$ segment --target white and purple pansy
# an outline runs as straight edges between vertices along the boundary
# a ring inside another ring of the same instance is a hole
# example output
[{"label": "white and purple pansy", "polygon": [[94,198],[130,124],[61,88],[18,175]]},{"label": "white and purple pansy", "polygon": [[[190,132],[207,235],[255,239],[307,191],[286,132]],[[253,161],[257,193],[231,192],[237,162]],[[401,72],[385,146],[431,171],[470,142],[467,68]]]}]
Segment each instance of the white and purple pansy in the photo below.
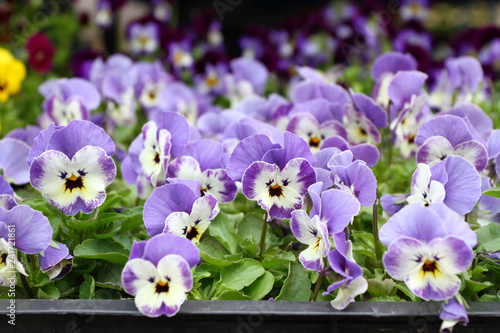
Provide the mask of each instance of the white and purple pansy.
[{"label": "white and purple pansy", "polygon": [[79,78],[70,78],[72,79],[61,78],[47,81],[39,87],[39,91],[45,98],[43,105],[44,113],[50,120],[58,125],[68,125],[70,121],[75,119],[80,120],[88,120],[90,116],[90,111],[98,107],[101,102],[101,97],[96,87],[89,81]]},{"label": "white and purple pansy", "polygon": [[296,158],[289,161],[282,170],[275,164],[259,161],[252,163],[246,170],[242,180],[242,192],[248,199],[257,201],[260,206],[268,212],[269,216],[269,220],[273,218],[290,218],[293,210],[302,208],[303,201],[302,197],[306,192],[308,187],[316,182],[316,175],[314,169],[308,161],[302,158]]},{"label": "white and purple pansy", "polygon": [[74,215],[80,211],[90,213],[104,202],[106,195],[105,189],[114,179],[116,175],[116,167],[113,160],[110,156],[114,153],[114,144],[110,137],[99,127],[90,122],[74,120],[67,126],[63,128],[49,127],[43,134],[36,138],[28,160],[32,160],[30,168],[30,176],[31,184],[44,195],[51,204],[69,216]]},{"label": "white and purple pansy", "polygon": [[475,206],[481,195],[481,180],[479,175],[473,165],[464,159],[458,156],[450,156],[445,160],[431,167],[420,162],[413,176],[411,194],[407,199],[408,203],[421,202],[425,207],[438,202],[443,202],[450,208],[462,215],[471,211]]},{"label": "white and purple pansy", "polygon": [[439,318],[443,321],[440,329],[440,333],[452,333],[453,327],[458,323],[463,326],[467,326],[469,320],[464,303],[458,301],[456,296],[451,298],[443,303],[443,307],[439,316]]},{"label": "white and purple pansy", "polygon": [[357,160],[353,161],[353,154],[348,150],[337,154],[331,158],[327,164],[328,168],[335,174],[335,184],[338,189],[353,194],[358,200],[362,206],[368,207],[374,204],[377,196],[376,192],[377,182],[372,170],[361,160]]},{"label": "white and purple pansy", "polygon": [[167,178],[190,179],[198,180],[200,183],[200,193],[202,196],[206,193],[213,195],[218,202],[225,203],[232,201],[235,197],[237,193],[237,188],[235,182],[230,178],[225,169],[222,168],[221,160],[223,153],[223,148],[221,144],[212,140],[200,140],[186,145],[182,156],[171,162],[168,168]]},{"label": "white and purple pansy", "polygon": [[[22,274],[27,275],[22,263],[18,262],[16,254],[8,247],[13,247],[18,250],[27,254],[34,254],[45,250],[49,245],[52,239],[53,233],[52,228],[47,218],[40,212],[34,210],[28,206],[24,205],[18,205],[7,211],[0,206],[0,285],[4,286],[11,283],[10,278],[14,269]],[[12,239],[12,234],[15,234],[15,242],[7,241],[8,239]]]},{"label": "white and purple pansy", "polygon": [[159,44],[159,28],[156,22],[151,21],[143,24],[139,22],[134,22],[129,25],[127,31],[128,38],[131,52],[136,55],[147,54],[151,54],[155,52],[158,48]]},{"label": "white and purple pansy", "polygon": [[380,239],[388,247],[388,251],[384,254],[383,263],[389,275],[395,279],[404,281],[410,290],[419,297],[425,300],[443,300],[448,299],[457,293],[460,287],[461,281],[456,275],[465,271],[469,268],[473,258],[472,248],[476,243],[476,235],[459,215],[441,203],[431,205],[427,208],[417,204],[413,204],[405,207],[392,217],[388,221],[380,230]]},{"label": "white and purple pansy", "polygon": [[52,244],[46,248],[43,252],[38,254],[40,268],[43,273],[47,273],[51,281],[62,278],[71,270],[73,262],[73,256],[69,254],[69,248],[64,244],[56,242],[58,243]]},{"label": "white and purple pansy", "polygon": [[307,249],[301,252],[299,256],[300,261],[306,269],[321,271],[324,266],[323,258],[327,256],[331,246],[329,238],[328,229],[325,223],[321,221],[318,215],[314,215],[311,219],[304,210],[296,210],[291,213],[291,228],[293,233],[299,242],[308,245]]},{"label": "white and purple pansy", "polygon": [[190,186],[180,183],[172,183],[156,188],[146,202],[144,206],[144,213],[143,217],[146,228],[149,235],[154,236],[161,233],[170,233],[187,238],[195,243],[198,243],[202,235],[207,229],[210,222],[218,213],[217,200],[210,194],[200,197],[199,191],[194,191]]},{"label": "white and purple pansy", "polygon": [[143,148],[139,155],[139,159],[145,176],[152,184],[154,186],[162,185],[165,181],[168,164],[170,158],[171,142],[171,135],[169,131],[165,129],[159,129],[154,121],[150,121],[144,125],[142,129],[142,136]]},{"label": "white and purple pansy", "polygon": [[423,124],[418,131],[414,142],[419,146],[417,154],[417,162],[427,164],[431,166],[451,155],[457,155],[462,157],[474,165],[478,172],[482,171],[486,166],[488,159],[488,153],[482,139],[467,118],[462,118],[452,115],[443,115],[432,119]]},{"label": "white and purple pansy", "polygon": [[188,239],[174,235],[162,234],[152,237],[149,241],[134,242],[129,259],[122,272],[122,284],[126,292],[135,297],[135,304],[141,313],[149,317],[158,317],[163,314],[170,317],[175,315],[186,298],[186,294],[193,288],[193,277],[190,269],[199,262],[199,251]]},{"label": "white and purple pansy", "polygon": [[351,241],[345,241],[345,235],[343,241],[339,239],[336,243],[337,249],[330,251],[328,255],[328,259],[331,269],[341,277],[341,279],[331,284],[323,294],[324,297],[338,288],[338,293],[335,299],[331,301],[331,304],[334,309],[341,310],[345,309],[350,303],[354,301],[355,297],[364,293],[368,289],[368,284],[366,280],[362,275],[362,268],[354,261],[352,253],[352,246]]}]

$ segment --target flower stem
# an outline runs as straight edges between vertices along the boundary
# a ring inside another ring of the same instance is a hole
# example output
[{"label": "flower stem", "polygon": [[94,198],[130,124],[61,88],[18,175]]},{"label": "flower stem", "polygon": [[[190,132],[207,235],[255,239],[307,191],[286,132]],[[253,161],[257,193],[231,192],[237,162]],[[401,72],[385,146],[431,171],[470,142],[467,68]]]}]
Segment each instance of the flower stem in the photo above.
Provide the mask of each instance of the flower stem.
[{"label": "flower stem", "polygon": [[373,230],[374,242],[375,251],[377,259],[377,260],[381,260],[382,259],[382,255],[380,245],[378,231],[378,199],[376,199],[374,204],[373,205],[372,226]]},{"label": "flower stem", "polygon": [[316,301],[319,291],[323,277],[326,271],[325,270],[321,270],[321,271],[319,274],[318,278],[316,282],[314,291],[313,295],[311,299],[312,301]]},{"label": "flower stem", "polygon": [[[26,278],[23,274],[19,273],[20,278],[22,283],[23,288],[28,298],[32,299],[34,298],[34,294]],[[22,266],[22,261],[21,252],[18,251],[18,259]]]},{"label": "flower stem", "polygon": [[267,220],[268,216],[268,212],[266,210],[263,221],[263,225],[260,242],[259,246],[260,250],[260,251],[259,255],[261,259],[264,251],[265,241],[267,230],[268,224]]}]

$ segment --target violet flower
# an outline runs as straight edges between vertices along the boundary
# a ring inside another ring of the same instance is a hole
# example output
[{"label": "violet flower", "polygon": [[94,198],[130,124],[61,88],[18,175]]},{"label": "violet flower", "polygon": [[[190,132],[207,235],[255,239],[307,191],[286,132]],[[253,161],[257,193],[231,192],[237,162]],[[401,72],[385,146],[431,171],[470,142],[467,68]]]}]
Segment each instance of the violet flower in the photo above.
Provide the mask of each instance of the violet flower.
[{"label": "violet flower", "polygon": [[157,106],[159,93],[166,86],[173,80],[172,76],[168,74],[159,60],[152,63],[146,62],[136,62],[130,69],[130,78],[131,82],[134,82],[134,87],[136,98],[144,109],[148,110]]},{"label": "violet flower", "polygon": [[68,125],[70,121],[74,119],[79,120],[88,120],[90,116],[90,111],[98,107],[102,101],[99,93],[95,86],[90,82],[83,79],[77,78],[63,79],[55,79],[47,81],[38,87],[39,92],[43,95],[45,99],[42,106],[48,123],[53,122],[57,125]]},{"label": "violet flower", "polygon": [[402,280],[414,294],[425,300],[445,300],[456,294],[460,288],[461,280],[455,275],[467,270],[472,262],[473,256],[472,248],[477,242],[476,235],[459,215],[441,203],[437,203],[428,207],[416,204],[405,207],[389,219],[379,232],[382,243],[388,247],[388,251],[384,254],[383,261],[385,267],[390,276],[397,280]]},{"label": "violet flower", "polygon": [[64,276],[71,270],[73,262],[73,256],[69,254],[69,251],[66,245],[61,243],[56,242],[58,249],[50,245],[43,251],[43,254],[39,253],[38,255],[40,266],[40,268],[43,273],[47,273],[51,281],[62,278]]},{"label": "violet flower", "polygon": [[154,236],[163,233],[169,233],[184,237],[197,244],[209,225],[211,220],[220,212],[216,206],[217,200],[210,194],[200,197],[198,192],[194,192],[187,184],[173,184],[169,184],[156,188],[146,202],[144,208],[144,223],[150,236]]},{"label": "violet flower", "polygon": [[149,317],[157,317],[163,314],[170,317],[175,315],[186,298],[186,294],[193,288],[193,278],[190,269],[199,262],[199,251],[189,240],[173,235],[163,234],[152,237],[149,241],[134,242],[129,259],[122,272],[122,284],[126,292],[135,297],[135,303],[140,312]]},{"label": "violet flower", "polygon": [[352,301],[353,303],[355,297],[366,292],[368,285],[367,281],[362,275],[362,269],[354,260],[352,253],[352,242],[344,240],[344,244],[337,244],[338,248],[332,251],[328,255],[328,260],[333,271],[339,275],[341,279],[331,284],[323,294],[324,297],[337,289],[339,289],[337,296],[331,303],[332,307],[337,310],[344,310]]},{"label": "violet flower", "polygon": [[474,166],[461,157],[455,156],[450,156],[446,160],[431,167],[425,164],[420,163],[417,169],[413,175],[411,195],[407,199],[408,203],[421,202],[425,207],[438,202],[442,202],[461,215],[468,213],[474,208],[481,195],[481,180],[479,175]]},{"label": "violet flower", "polygon": [[399,9],[400,14],[401,18],[405,21],[411,21],[413,20],[422,22],[426,20],[429,14],[429,6],[430,8],[429,0],[404,0],[401,5]]},{"label": "violet flower", "polygon": [[9,210],[16,206],[17,206],[17,204],[14,197],[14,191],[7,181],[0,175],[0,208],[2,208],[6,210]]},{"label": "violet flower", "polygon": [[101,128],[88,121],[74,120],[66,126],[56,127],[52,124],[37,137],[28,157],[28,161],[30,165],[30,180],[32,185],[43,194],[51,204],[70,217],[80,211],[89,213],[102,204],[106,197],[105,187],[113,181],[116,175],[116,167],[112,158],[115,148],[113,141]]},{"label": "violet flower", "polygon": [[157,22],[150,21],[143,24],[139,22],[134,22],[129,25],[127,29],[127,35],[130,48],[131,52],[136,55],[148,54],[152,54],[158,49],[160,42],[160,35],[159,28]]},{"label": "violet flower", "polygon": [[469,56],[464,56],[457,58],[449,58],[445,61],[445,65],[448,72],[448,76],[451,84],[451,88],[458,91],[457,102],[468,102],[472,101],[473,96],[480,87],[481,82],[483,81],[484,75],[481,63],[476,58]]},{"label": "violet flower", "polygon": [[231,61],[230,66],[232,74],[230,75],[226,75],[225,82],[227,95],[230,100],[233,107],[235,106],[247,97],[263,93],[269,75],[267,68],[260,62],[256,60],[244,58],[239,58]]},{"label": "violet flower", "polygon": [[485,146],[481,143],[482,139],[472,126],[468,120],[452,115],[443,115],[430,120],[423,124],[418,131],[414,141],[419,147],[417,154],[417,163],[425,163],[431,166],[451,155],[457,155],[462,157],[474,165],[479,172],[485,168],[488,160],[488,156]]},{"label": "violet flower", "polygon": [[223,148],[221,144],[212,140],[203,140],[186,144],[183,155],[172,161],[168,167],[167,178],[192,179],[199,181],[200,185],[199,191],[202,196],[207,193],[212,195],[216,198],[218,202],[225,203],[232,201],[236,196],[237,192],[237,188],[234,182],[228,175],[221,163],[221,159],[223,152]]},{"label": "violet flower", "polygon": [[443,307],[439,316],[440,319],[443,320],[440,330],[440,333],[451,333],[454,326],[458,323],[463,326],[467,325],[469,321],[467,313],[464,305],[458,301],[456,297],[452,297],[443,303]]},{"label": "violet flower", "polygon": [[[28,206],[24,205],[16,206],[9,210],[0,207],[0,285],[6,286],[12,282],[10,278],[14,269],[22,274],[27,275],[23,265],[17,259],[16,255],[9,251],[9,247],[12,246],[16,249],[27,254],[34,254],[45,250],[49,245],[51,241],[53,233],[52,228],[47,218],[40,212],[34,210]],[[15,233],[15,243],[7,242],[10,233]]]}]

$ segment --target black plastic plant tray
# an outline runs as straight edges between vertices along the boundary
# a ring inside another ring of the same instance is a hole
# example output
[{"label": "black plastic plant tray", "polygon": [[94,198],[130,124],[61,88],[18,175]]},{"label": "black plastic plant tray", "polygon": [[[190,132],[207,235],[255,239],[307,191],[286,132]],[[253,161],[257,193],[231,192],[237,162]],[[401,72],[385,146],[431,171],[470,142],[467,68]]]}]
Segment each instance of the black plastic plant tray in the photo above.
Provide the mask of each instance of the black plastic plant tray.
[{"label": "black plastic plant tray", "polygon": [[[62,332],[69,333],[92,332],[119,333],[134,332],[201,332],[205,333],[234,332],[240,333],[263,332],[283,333],[306,332],[347,332],[422,333],[438,332],[441,322],[438,317],[440,303],[412,302],[414,303],[378,302],[352,303],[345,311],[335,311],[328,302],[282,302],[260,301],[188,301],[183,304],[178,314],[174,317],[147,318],[138,312],[132,300],[15,300],[15,326],[9,325],[8,308],[10,300],[0,300],[0,332]],[[491,333],[500,331],[500,302],[478,302],[470,304],[469,314],[470,324],[466,327],[456,326],[453,332]]]}]

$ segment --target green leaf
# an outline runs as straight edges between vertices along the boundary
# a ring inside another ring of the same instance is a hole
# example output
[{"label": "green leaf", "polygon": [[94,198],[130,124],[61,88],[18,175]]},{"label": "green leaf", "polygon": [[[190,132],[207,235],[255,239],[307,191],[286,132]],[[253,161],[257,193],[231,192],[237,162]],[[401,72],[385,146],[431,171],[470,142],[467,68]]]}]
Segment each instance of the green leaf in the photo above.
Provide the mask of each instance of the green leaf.
[{"label": "green leaf", "polygon": [[198,246],[200,253],[201,258],[206,262],[217,267],[225,267],[230,265],[234,263],[233,261],[226,260],[225,256],[221,251],[217,250],[212,246],[207,244],[201,243]]},{"label": "green leaf", "polygon": [[369,279],[367,280],[368,284],[368,291],[372,297],[393,296],[394,296],[397,290],[396,289],[396,283],[391,279],[380,280],[378,279]]},{"label": "green leaf", "polygon": [[229,290],[222,293],[216,298],[213,299],[222,300],[253,300],[248,296],[244,295],[242,292],[233,290]]},{"label": "green leaf", "polygon": [[243,289],[243,293],[248,296],[253,300],[260,300],[264,298],[272,289],[274,284],[274,278],[271,272],[266,271],[263,275],[258,278],[250,285],[244,288]]},{"label": "green leaf", "polygon": [[491,252],[495,252],[500,251],[500,238],[496,238],[496,239],[491,240],[483,244],[484,246],[485,251]]},{"label": "green leaf", "polygon": [[224,213],[220,212],[216,217],[210,224],[209,229],[209,234],[220,242],[230,253],[234,254],[240,252],[238,244],[241,242],[242,238],[237,234],[231,231],[235,229],[235,224],[237,220],[241,220],[244,215],[242,213],[235,215],[228,215]]},{"label": "green leaf", "polygon": [[494,197],[499,198],[500,198],[500,188],[494,188],[486,190],[482,193],[485,195]]},{"label": "green leaf", "polygon": [[419,301],[419,298],[412,293],[406,285],[406,284],[401,282],[396,284],[396,288],[403,292],[405,295],[411,299],[411,301]]},{"label": "green leaf", "polygon": [[52,228],[54,234],[57,234],[59,227],[62,221],[62,219],[60,216],[56,215],[52,215],[48,217],[49,222]]},{"label": "green leaf", "polygon": [[60,296],[60,291],[53,285],[45,285],[38,289],[37,296],[38,298],[45,299],[58,299]]},{"label": "green leaf", "polygon": [[468,287],[470,287],[472,291],[473,292],[475,293],[488,288],[493,285],[491,282],[487,281],[483,282],[483,283],[475,281],[467,280],[465,280]]},{"label": "green leaf", "polygon": [[250,242],[254,244],[258,244],[260,240],[263,224],[263,217],[252,213],[245,216],[243,220],[239,223],[238,228],[238,234],[243,238],[247,238]]},{"label": "green leaf", "polygon": [[479,299],[479,301],[493,302],[493,301],[495,302],[500,300],[498,296],[497,295],[493,295],[483,294]]},{"label": "green leaf", "polygon": [[90,275],[85,273],[84,278],[85,276],[85,280],[81,285],[79,291],[79,298],[82,299],[90,299],[93,295],[95,291],[95,282],[94,278]]},{"label": "green leaf", "polygon": [[495,239],[500,238],[500,224],[495,223],[491,223],[487,225],[480,228],[475,231],[477,235],[477,239],[479,243],[480,244],[484,244]]},{"label": "green leaf", "polygon": [[383,296],[381,297],[374,297],[368,300],[368,302],[404,302],[404,300],[397,296]]},{"label": "green leaf", "polygon": [[280,255],[276,256],[271,256],[267,254],[264,254],[264,258],[262,262],[262,266],[266,269],[273,267],[279,266],[283,264],[285,264],[289,262],[295,262],[296,260],[295,256],[292,252],[288,252],[284,251]]},{"label": "green leaf", "polygon": [[265,271],[261,264],[257,261],[252,259],[247,259],[234,263],[222,269],[219,283],[224,286],[228,289],[236,290],[240,290],[247,286],[251,284],[259,277],[263,275]]},{"label": "green leaf", "polygon": [[107,194],[106,199],[103,204],[99,207],[100,212],[104,212],[115,205],[116,205],[122,201],[123,199],[124,198],[115,192],[111,192]]},{"label": "green leaf", "polygon": [[122,245],[116,242],[111,239],[88,239],[81,244],[75,247],[74,252],[74,257],[93,259],[100,259],[105,260],[123,267],[126,263],[128,259],[129,253]]},{"label": "green leaf", "polygon": [[100,289],[96,291],[92,297],[92,299],[121,299],[121,297],[120,292],[110,289]]},{"label": "green leaf", "polygon": [[105,263],[97,272],[95,280],[95,285],[101,288],[106,288],[120,290],[122,289],[121,283],[121,279],[122,267],[109,263]]},{"label": "green leaf", "polygon": [[141,205],[140,207],[136,207],[129,209],[125,209],[120,213],[126,216],[128,216],[122,221],[121,226],[121,231],[126,231],[134,228],[139,226],[143,224],[143,208]]},{"label": "green leaf", "polygon": [[311,283],[308,277],[308,274],[306,270],[302,265],[295,262],[290,262],[289,267],[289,272],[288,276],[285,281],[284,285],[280,293],[276,298],[276,300],[283,301],[309,301],[311,296]]}]

